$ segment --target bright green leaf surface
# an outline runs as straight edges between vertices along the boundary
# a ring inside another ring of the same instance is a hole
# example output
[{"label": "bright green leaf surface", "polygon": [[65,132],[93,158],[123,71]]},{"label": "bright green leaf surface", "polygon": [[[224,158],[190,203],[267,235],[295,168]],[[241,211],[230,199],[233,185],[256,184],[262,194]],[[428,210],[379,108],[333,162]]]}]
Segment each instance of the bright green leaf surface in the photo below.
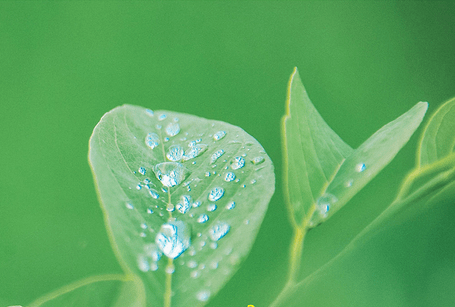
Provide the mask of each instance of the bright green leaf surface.
[{"label": "bright green leaf surface", "polygon": [[455,98],[452,99],[443,104],[432,116],[426,128],[421,141],[420,149],[418,155],[419,162],[417,163],[421,166],[425,166],[445,157],[454,151],[455,147]]},{"label": "bright green leaf surface", "polygon": [[424,102],[419,102],[410,110],[393,121],[384,126],[376,132],[358,148],[344,161],[333,180],[327,188],[326,193],[335,196],[337,200],[329,210],[327,216],[329,217],[345,204],[361,189],[370,181],[395,157],[398,152],[407,142],[414,132],[419,126],[423,118],[428,107],[428,103]]},{"label": "bright green leaf surface", "polygon": [[311,207],[322,193],[345,158],[351,154],[352,150],[324,121],[311,102],[301,81],[296,67],[288,84],[287,105],[287,110],[282,122],[282,130],[284,166],[284,190],[290,212],[291,220],[299,226],[307,216]]},{"label": "bright green leaf surface", "polygon": [[288,90],[287,113],[283,119],[283,133],[285,165],[285,181],[284,188],[292,218],[298,226],[306,220],[313,226],[328,218],[338,210],[384,168],[395,156],[406,143],[420,124],[429,104],[421,101],[409,111],[380,129],[354,151],[326,124],[312,104],[301,82],[296,68],[290,79]]},{"label": "bright green leaf surface", "polygon": [[[262,221],[274,189],[275,181],[272,162],[258,142],[241,129],[226,123],[168,111],[152,111],[136,106],[125,105],[106,113],[96,127],[90,140],[89,156],[106,221],[116,253],[124,268],[140,276],[145,285],[148,306],[202,306],[228,281],[249,251]],[[167,224],[164,235],[159,234],[163,224]],[[203,223],[204,217],[209,220]]]},{"label": "bright green leaf surface", "polygon": [[145,306],[145,299],[143,293],[141,293],[141,282],[137,280],[128,279],[124,276],[116,275],[99,276],[91,277],[64,287],[41,298],[30,304],[29,307],[120,307],[128,306],[131,307],[140,307]]}]

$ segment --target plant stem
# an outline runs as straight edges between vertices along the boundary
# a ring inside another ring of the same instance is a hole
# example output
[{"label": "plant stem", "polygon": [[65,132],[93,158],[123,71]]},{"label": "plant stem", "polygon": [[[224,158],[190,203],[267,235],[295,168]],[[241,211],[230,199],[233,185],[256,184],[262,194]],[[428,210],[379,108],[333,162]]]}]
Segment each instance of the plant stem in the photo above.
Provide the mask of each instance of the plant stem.
[{"label": "plant stem", "polygon": [[287,282],[280,293],[270,306],[271,307],[275,307],[279,305],[290,293],[294,287],[296,283],[297,276],[299,272],[300,265],[304,239],[307,231],[305,227],[295,227],[294,232],[293,239],[290,248],[290,252],[289,263],[290,263]]},{"label": "plant stem", "polygon": [[[171,306],[172,284],[172,273],[170,273],[166,272],[165,290],[164,295],[164,307],[169,307]],[[173,260],[172,258],[168,258],[168,265],[166,266],[171,267],[173,264]]]}]

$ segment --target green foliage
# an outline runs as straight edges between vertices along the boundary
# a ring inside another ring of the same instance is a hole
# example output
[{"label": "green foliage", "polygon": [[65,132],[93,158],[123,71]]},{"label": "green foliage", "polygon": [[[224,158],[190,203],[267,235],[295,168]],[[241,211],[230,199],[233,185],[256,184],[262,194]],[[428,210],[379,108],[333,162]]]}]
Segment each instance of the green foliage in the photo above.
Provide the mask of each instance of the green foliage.
[{"label": "green foliage", "polygon": [[[63,288],[32,303],[30,307],[47,306],[201,306],[206,304],[234,274],[251,249],[273,193],[275,181],[272,162],[260,144],[243,130],[226,123],[168,111],[154,111],[125,104],[106,113],[95,128],[90,141],[89,158],[113,249],[125,272],[125,276],[112,275],[93,277]],[[311,102],[296,69],[289,80],[286,112],[282,122],[284,172],[283,183],[286,204],[294,233],[290,249],[288,280],[271,306],[299,306],[320,287],[327,285],[325,277],[345,272],[377,235],[417,214],[443,203],[453,203],[455,198],[455,99],[449,100],[433,114],[423,133],[417,155],[417,166],[405,179],[395,200],[369,224],[358,232],[344,248],[309,275],[299,275],[302,260],[303,242],[308,231],[324,222],[339,210],[390,162],[418,128],[429,105],[421,101],[404,114],[381,128],[356,149],[352,149],[324,121]]]},{"label": "green foliage", "polygon": [[64,287],[43,297],[28,305],[30,307],[58,307],[65,306],[69,307],[74,306],[97,307],[121,307],[125,306],[136,307],[143,306],[145,298],[143,292],[143,287],[137,279],[119,275],[104,275],[91,277]]},{"label": "green foliage", "polygon": [[[140,107],[125,105],[108,112],[96,127],[91,138],[89,157],[107,224],[115,251],[125,270],[140,277],[145,286],[148,306],[184,306],[197,306],[203,304],[222,287],[235,272],[250,250],[274,190],[274,176],[272,162],[258,142],[240,128],[225,123],[167,111],[151,111]],[[160,227],[167,225],[165,231]],[[178,233],[173,234],[175,227]]]}]

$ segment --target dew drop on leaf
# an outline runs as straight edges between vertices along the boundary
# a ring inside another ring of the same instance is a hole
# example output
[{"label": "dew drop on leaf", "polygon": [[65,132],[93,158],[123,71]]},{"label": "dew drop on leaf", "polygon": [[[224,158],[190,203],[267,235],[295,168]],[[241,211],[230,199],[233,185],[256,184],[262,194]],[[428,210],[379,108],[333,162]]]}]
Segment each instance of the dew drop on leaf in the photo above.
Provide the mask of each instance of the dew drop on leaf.
[{"label": "dew drop on leaf", "polygon": [[180,132],[180,125],[177,123],[169,123],[166,127],[165,131],[168,136],[172,137],[176,135]]},{"label": "dew drop on leaf", "polygon": [[157,199],[159,198],[159,196],[158,192],[152,189],[150,189],[149,191],[149,195],[150,194],[152,198]]},{"label": "dew drop on leaf", "polygon": [[224,131],[219,131],[217,132],[213,135],[213,139],[216,141],[220,140],[226,136],[226,132]]},{"label": "dew drop on leaf", "polygon": [[210,297],[210,291],[206,290],[205,290],[198,292],[196,296],[199,301],[203,301],[203,302],[207,301]]},{"label": "dew drop on leaf", "polygon": [[364,163],[360,163],[356,165],[356,171],[358,172],[362,172],[366,169],[366,165]]},{"label": "dew drop on leaf", "polygon": [[235,180],[236,176],[233,172],[229,172],[227,173],[226,174],[224,180],[228,182]]},{"label": "dew drop on leaf", "polygon": [[195,158],[200,155],[207,150],[207,145],[203,144],[198,144],[194,143],[194,145],[189,147],[191,148],[187,151],[185,151],[185,153],[183,156],[183,160],[186,161]]},{"label": "dew drop on leaf", "polygon": [[145,139],[145,142],[148,147],[152,149],[156,148],[159,144],[159,136],[155,133],[148,133]]},{"label": "dew drop on leaf", "polygon": [[334,195],[326,193],[317,199],[316,207],[319,214],[322,218],[328,217],[328,213],[331,208],[332,205],[338,200]]},{"label": "dew drop on leaf", "polygon": [[212,212],[216,210],[217,208],[216,204],[209,204],[207,207],[207,211]]},{"label": "dew drop on leaf", "polygon": [[253,158],[251,162],[256,165],[258,164],[262,164],[260,163],[264,162],[264,158],[262,156],[258,156],[254,158]]},{"label": "dew drop on leaf", "polygon": [[184,214],[190,209],[191,205],[191,197],[188,195],[182,195],[181,198],[181,202],[176,205],[177,210],[181,213]]},{"label": "dew drop on leaf", "polygon": [[234,206],[236,205],[234,201],[229,202],[226,206],[226,209],[231,210],[236,207]]},{"label": "dew drop on leaf", "polygon": [[162,225],[159,232],[156,236],[155,242],[164,255],[170,258],[174,259],[180,256],[183,252],[189,248],[190,244],[190,230],[188,226],[181,221],[174,221]]},{"label": "dew drop on leaf", "polygon": [[131,210],[135,208],[134,207],[131,203],[127,203],[125,204],[126,208]]},{"label": "dew drop on leaf", "polygon": [[222,222],[218,221],[210,228],[209,233],[210,238],[214,241],[217,241],[224,237],[229,231],[230,229],[230,225],[224,222]]},{"label": "dew drop on leaf", "polygon": [[219,149],[221,150],[218,150],[214,153],[212,155],[210,159],[210,163],[212,164],[214,163],[225,153],[223,149]]},{"label": "dew drop on leaf", "polygon": [[231,168],[234,170],[236,170],[244,167],[245,163],[244,157],[238,156],[236,158],[235,156],[233,163],[231,164]]},{"label": "dew drop on leaf", "polygon": [[208,215],[204,214],[202,214],[198,217],[197,222],[202,224],[203,223],[207,222],[209,219]]},{"label": "dew drop on leaf", "polygon": [[173,145],[171,146],[170,146],[166,155],[167,159],[170,161],[176,162],[182,160],[182,159],[184,152],[184,148],[179,145]]},{"label": "dew drop on leaf", "polygon": [[224,194],[224,189],[220,187],[216,187],[212,189],[208,196],[208,199],[211,201],[216,201],[222,198]]},{"label": "dew drop on leaf", "polygon": [[166,187],[172,187],[178,185],[184,181],[189,174],[189,172],[181,163],[177,162],[164,162],[156,165],[153,169],[157,179]]}]

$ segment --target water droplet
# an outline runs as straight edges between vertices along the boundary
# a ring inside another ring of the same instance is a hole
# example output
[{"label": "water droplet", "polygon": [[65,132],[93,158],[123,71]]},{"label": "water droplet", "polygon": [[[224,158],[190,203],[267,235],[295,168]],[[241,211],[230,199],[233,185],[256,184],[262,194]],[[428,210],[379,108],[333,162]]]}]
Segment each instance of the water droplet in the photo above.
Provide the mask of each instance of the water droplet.
[{"label": "water droplet", "polygon": [[172,123],[172,122],[167,125],[165,130],[167,135],[171,137],[175,136],[176,135],[180,132],[180,125],[177,123]]},{"label": "water droplet", "polygon": [[219,245],[215,242],[212,242],[210,245],[210,246],[212,249],[216,249],[218,246]]},{"label": "water droplet", "polygon": [[148,228],[147,224],[143,223],[141,223],[140,226],[142,229],[147,229]]},{"label": "water droplet", "polygon": [[323,195],[317,199],[316,207],[320,217],[325,218],[328,216],[328,213],[331,208],[332,205],[338,200],[334,195],[330,194],[325,194]]},{"label": "water droplet", "polygon": [[206,172],[205,175],[206,177],[210,177],[211,173],[210,172]]},{"label": "water droplet", "polygon": [[211,164],[215,163],[217,160],[218,159],[225,153],[223,149],[219,149],[221,150],[217,150],[216,152],[212,154],[210,161]]},{"label": "water droplet", "polygon": [[161,190],[163,193],[167,193],[168,192],[167,188],[163,187],[162,186]]},{"label": "water droplet", "polygon": [[156,244],[152,243],[148,244],[147,243],[144,247],[144,250],[147,256],[151,258],[155,262],[160,260],[162,255]]},{"label": "water droplet", "polygon": [[210,268],[213,269],[217,269],[218,267],[218,262],[214,261],[213,260],[210,264]]},{"label": "water droplet", "polygon": [[236,158],[235,156],[233,163],[231,164],[231,168],[234,170],[240,169],[240,168],[244,167],[245,163],[244,157],[238,156]]},{"label": "water droplet", "polygon": [[153,210],[150,208],[149,208],[146,210],[148,214],[153,214]]},{"label": "water droplet", "polygon": [[161,114],[158,119],[161,121],[165,119],[166,119],[167,115],[165,114]]},{"label": "water droplet", "polygon": [[213,139],[216,141],[220,140],[226,136],[226,132],[224,131],[219,131],[217,132],[213,135]]},{"label": "water droplet", "polygon": [[177,209],[180,213],[184,214],[190,209],[191,205],[191,197],[188,195],[182,195],[181,198],[181,203],[179,203],[176,205]]},{"label": "water droplet", "polygon": [[247,225],[248,225],[250,221],[247,219],[245,221],[244,219],[244,224]]},{"label": "water droplet", "polygon": [[199,207],[201,204],[201,202],[199,201],[195,201],[197,202],[194,202],[192,206],[195,208]]},{"label": "water droplet", "polygon": [[173,204],[169,203],[168,203],[166,207],[166,210],[169,212],[173,212],[175,210],[175,206]]},{"label": "water droplet", "polygon": [[226,209],[230,210],[236,207],[234,206],[236,205],[234,201],[232,201],[226,205]]},{"label": "water droplet", "polygon": [[256,156],[258,157],[253,158],[251,162],[256,165],[259,164],[263,163],[265,159],[263,158],[265,157],[260,156]]},{"label": "water droplet", "polygon": [[191,272],[190,275],[192,278],[196,278],[199,277],[200,274],[199,271],[195,270]]},{"label": "water droplet", "polygon": [[155,173],[156,177],[164,186],[168,187],[172,187],[178,185],[185,180],[185,178],[189,175],[189,171],[181,164],[177,162],[164,162],[156,165],[153,169]]},{"label": "water droplet", "polygon": [[136,187],[137,190],[141,190],[142,188],[142,187],[139,183]]},{"label": "water droplet", "polygon": [[251,184],[255,184],[256,182],[255,178],[254,180],[253,178],[250,182]]},{"label": "water droplet", "polygon": [[351,179],[352,180],[348,180],[345,184],[346,187],[351,187],[353,184],[353,180]]},{"label": "water droplet", "polygon": [[[194,145],[190,147],[189,151],[186,151],[183,157],[184,162],[185,161],[195,158],[200,155],[207,150],[207,145],[203,144],[198,144],[194,143]],[[190,144],[192,144],[191,142]]]},{"label": "water droplet", "polygon": [[204,270],[205,269],[205,265],[201,263],[199,266],[199,270]]},{"label": "water droplet", "polygon": [[172,264],[168,264],[166,267],[165,272],[169,274],[173,274],[175,271],[175,266]]},{"label": "water droplet", "polygon": [[145,110],[147,115],[152,116],[154,116],[154,112],[150,109],[147,109]]},{"label": "water droplet", "polygon": [[176,162],[182,160],[183,155],[184,155],[184,148],[178,145],[173,145],[169,147],[168,152],[166,155],[167,159],[171,161]]},{"label": "water droplet", "polygon": [[138,235],[141,237],[146,237],[146,233],[142,232]]},{"label": "water droplet", "polygon": [[223,197],[224,193],[224,189],[220,187],[216,187],[212,189],[208,196],[208,199],[211,201],[216,201]]},{"label": "water droplet", "polygon": [[208,215],[204,214],[202,214],[198,217],[197,222],[200,223],[204,223],[208,221],[209,219]]},{"label": "water droplet", "polygon": [[159,144],[159,136],[155,133],[148,133],[145,139],[145,142],[148,147],[152,149],[156,148]]},{"label": "water droplet", "polygon": [[218,221],[210,228],[209,233],[210,238],[214,241],[217,241],[224,237],[229,231],[230,229],[230,225],[224,222],[222,222]]},{"label": "water droplet", "polygon": [[197,262],[193,260],[190,260],[187,264],[188,267],[191,268],[196,268],[197,266]]},{"label": "water droplet", "polygon": [[142,272],[146,272],[150,270],[150,265],[147,259],[144,255],[140,255],[138,258],[138,267]]},{"label": "water droplet", "polygon": [[216,210],[217,208],[216,204],[209,204],[207,207],[207,211],[212,212]]},{"label": "water droplet", "polygon": [[157,127],[155,128],[159,130],[163,127],[162,126],[158,124],[154,127]]},{"label": "water droplet", "polygon": [[130,209],[134,209],[134,207],[131,203],[127,203],[125,204],[126,208],[132,210]]},{"label": "water droplet", "polygon": [[188,227],[181,221],[174,221],[162,225],[159,232],[156,237],[155,241],[160,250],[168,257],[174,259],[180,256],[190,245],[190,231]]},{"label": "water droplet", "polygon": [[174,122],[178,122],[179,120],[180,119],[176,117],[172,120],[174,120]]},{"label": "water droplet", "polygon": [[152,271],[156,271],[158,270],[158,266],[157,263],[154,262],[150,264],[150,270]]},{"label": "water droplet", "polygon": [[152,198],[157,199],[159,198],[159,196],[158,192],[153,189],[150,189],[149,191],[149,195],[150,194]]},{"label": "water droplet", "polygon": [[235,180],[236,176],[233,172],[229,172],[227,173],[226,174],[224,180],[228,182]]},{"label": "water droplet", "polygon": [[366,165],[364,163],[360,163],[356,165],[356,171],[358,172],[362,172],[366,169]]},{"label": "water droplet", "polygon": [[210,297],[210,291],[206,290],[205,290],[198,292],[196,295],[196,296],[199,301],[204,301],[202,302],[208,301],[208,300]]}]

